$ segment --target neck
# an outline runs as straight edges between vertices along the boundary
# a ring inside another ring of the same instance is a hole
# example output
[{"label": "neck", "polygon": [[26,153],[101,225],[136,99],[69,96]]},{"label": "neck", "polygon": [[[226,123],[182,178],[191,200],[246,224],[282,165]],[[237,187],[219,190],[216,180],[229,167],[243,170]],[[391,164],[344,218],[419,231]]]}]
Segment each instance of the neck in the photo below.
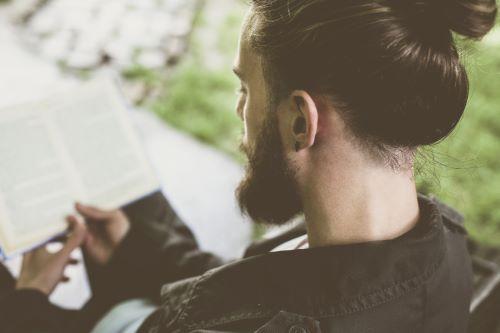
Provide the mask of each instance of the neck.
[{"label": "neck", "polygon": [[303,192],[304,212],[308,233],[310,247],[393,239],[412,229],[418,221],[419,213],[416,188],[411,170],[400,172],[396,172],[389,168],[381,167],[364,167],[356,164],[336,161],[340,168],[333,171],[323,169],[322,177],[317,177],[307,181],[307,185]]}]

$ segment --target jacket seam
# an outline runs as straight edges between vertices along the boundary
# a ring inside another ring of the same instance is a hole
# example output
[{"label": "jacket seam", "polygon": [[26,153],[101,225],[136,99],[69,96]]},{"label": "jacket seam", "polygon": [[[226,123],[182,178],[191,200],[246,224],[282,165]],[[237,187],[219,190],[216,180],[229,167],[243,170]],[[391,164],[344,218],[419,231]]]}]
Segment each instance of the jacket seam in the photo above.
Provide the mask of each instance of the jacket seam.
[{"label": "jacket seam", "polygon": [[[183,322],[185,322],[189,314],[188,311],[192,306],[192,302],[199,296],[195,293],[199,288],[202,281],[206,280],[207,278],[211,276],[214,270],[209,270],[204,274],[197,279],[193,284],[190,289],[187,300],[182,308],[179,312],[176,319],[173,320],[174,323],[176,320],[179,326],[183,326]],[[188,325],[184,325],[184,326],[189,327]]]},{"label": "jacket seam", "polygon": [[190,286],[189,287],[187,295],[188,295],[187,299],[180,303],[184,303],[185,304],[181,305],[180,309],[168,323],[164,321],[169,319],[165,317],[163,321],[162,319],[162,326],[166,325],[167,326],[173,325],[175,322],[180,323],[185,315],[185,310],[189,302],[194,291],[194,290],[198,284],[201,277],[199,277],[199,278],[192,282]]}]

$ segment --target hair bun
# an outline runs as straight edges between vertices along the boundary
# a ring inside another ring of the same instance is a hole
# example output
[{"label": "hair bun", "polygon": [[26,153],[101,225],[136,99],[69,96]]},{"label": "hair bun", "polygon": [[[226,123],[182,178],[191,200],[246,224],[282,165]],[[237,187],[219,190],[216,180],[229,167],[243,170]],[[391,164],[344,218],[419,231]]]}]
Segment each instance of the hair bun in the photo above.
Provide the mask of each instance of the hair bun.
[{"label": "hair bun", "polygon": [[490,31],[494,27],[497,11],[497,6],[495,0],[429,0],[432,1],[444,1],[443,5],[443,10],[450,29],[459,34],[474,39],[480,39]]}]

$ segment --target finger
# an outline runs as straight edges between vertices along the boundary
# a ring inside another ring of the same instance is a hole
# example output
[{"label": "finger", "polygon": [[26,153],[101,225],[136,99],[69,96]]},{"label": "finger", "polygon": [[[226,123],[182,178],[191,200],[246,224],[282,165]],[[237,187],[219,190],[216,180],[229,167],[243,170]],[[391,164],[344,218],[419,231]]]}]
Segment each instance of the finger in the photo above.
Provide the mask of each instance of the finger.
[{"label": "finger", "polygon": [[62,243],[66,242],[67,238],[67,235],[63,234],[65,235],[61,235],[54,238],[49,242],[53,243]]},{"label": "finger", "polygon": [[99,220],[108,219],[112,217],[116,214],[116,210],[103,210],[96,207],[84,205],[80,203],[75,203],[75,207],[78,213],[79,213],[86,218],[95,220]]},{"label": "finger", "polygon": [[[79,223],[85,224],[84,221],[85,223],[84,219],[79,216],[73,215],[67,215],[66,217],[66,221],[69,227],[69,229],[72,229],[74,225],[78,224]],[[65,235],[67,241],[68,238],[68,234]]]},{"label": "finger", "polygon": [[83,220],[74,215],[67,215],[65,218],[66,221],[68,225],[68,229],[66,233],[58,238],[62,243],[67,243],[74,227],[76,225],[79,223],[80,223],[84,224]]},{"label": "finger", "polygon": [[33,255],[31,251],[23,254],[22,259],[21,266],[21,270],[23,270],[25,266],[26,267],[29,266]]},{"label": "finger", "polygon": [[23,261],[30,261],[32,259],[34,250],[31,250],[31,251],[24,253],[23,257]]},{"label": "finger", "polygon": [[85,224],[79,221],[75,221],[70,223],[71,231],[66,242],[60,252],[62,256],[66,256],[68,258],[72,251],[77,248],[82,244],[86,237],[87,230],[86,229]]},{"label": "finger", "polygon": [[92,243],[94,242],[94,238],[93,234],[89,232],[89,234],[88,232],[85,240],[86,243]]},{"label": "finger", "polygon": [[87,234],[87,229],[85,223],[79,220],[74,220],[70,221],[69,226],[70,234],[69,232],[68,238],[65,244],[65,246],[70,245],[74,247],[77,247],[83,243]]},{"label": "finger", "polygon": [[66,218],[65,217],[67,223],[71,225],[71,224],[76,223],[78,222],[78,218],[74,215],[67,215]]},{"label": "finger", "polygon": [[92,247],[92,246],[94,243],[94,238],[91,232],[92,231],[89,231],[86,236],[86,237],[84,241],[83,247],[86,249]]},{"label": "finger", "polygon": [[47,244],[44,244],[34,249],[30,252],[32,254],[32,258],[43,258],[49,255],[50,253],[47,248]]}]

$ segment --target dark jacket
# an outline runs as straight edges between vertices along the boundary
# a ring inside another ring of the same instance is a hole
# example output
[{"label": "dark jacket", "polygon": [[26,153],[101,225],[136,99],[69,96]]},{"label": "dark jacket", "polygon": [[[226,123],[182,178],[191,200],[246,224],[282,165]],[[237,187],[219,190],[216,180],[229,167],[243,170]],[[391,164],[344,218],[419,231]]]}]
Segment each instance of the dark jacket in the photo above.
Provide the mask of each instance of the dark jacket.
[{"label": "dark jacket", "polygon": [[[107,267],[93,268],[92,283],[95,296],[83,310],[69,324],[38,292],[10,292],[0,303],[0,325],[9,329],[0,332],[18,332],[15,327],[28,327],[25,332],[72,332],[78,330],[71,324],[85,319],[87,324],[79,324],[78,329],[89,329],[93,322],[114,304],[131,297],[148,297],[156,300],[161,307],[145,321],[138,332],[144,333],[212,331],[221,332],[466,332],[469,304],[472,291],[472,270],[465,239],[466,233],[462,226],[460,215],[435,199],[419,196],[421,218],[416,227],[402,236],[391,240],[276,252],[268,251],[284,241],[305,233],[303,224],[275,238],[251,245],[242,260],[225,263],[217,257],[199,250],[190,230],[180,221],[161,194],[156,194],[125,209],[133,223],[132,230]],[[38,330],[27,330],[38,325]],[[26,311],[30,301],[33,305]],[[41,319],[39,313],[46,313]]]}]

